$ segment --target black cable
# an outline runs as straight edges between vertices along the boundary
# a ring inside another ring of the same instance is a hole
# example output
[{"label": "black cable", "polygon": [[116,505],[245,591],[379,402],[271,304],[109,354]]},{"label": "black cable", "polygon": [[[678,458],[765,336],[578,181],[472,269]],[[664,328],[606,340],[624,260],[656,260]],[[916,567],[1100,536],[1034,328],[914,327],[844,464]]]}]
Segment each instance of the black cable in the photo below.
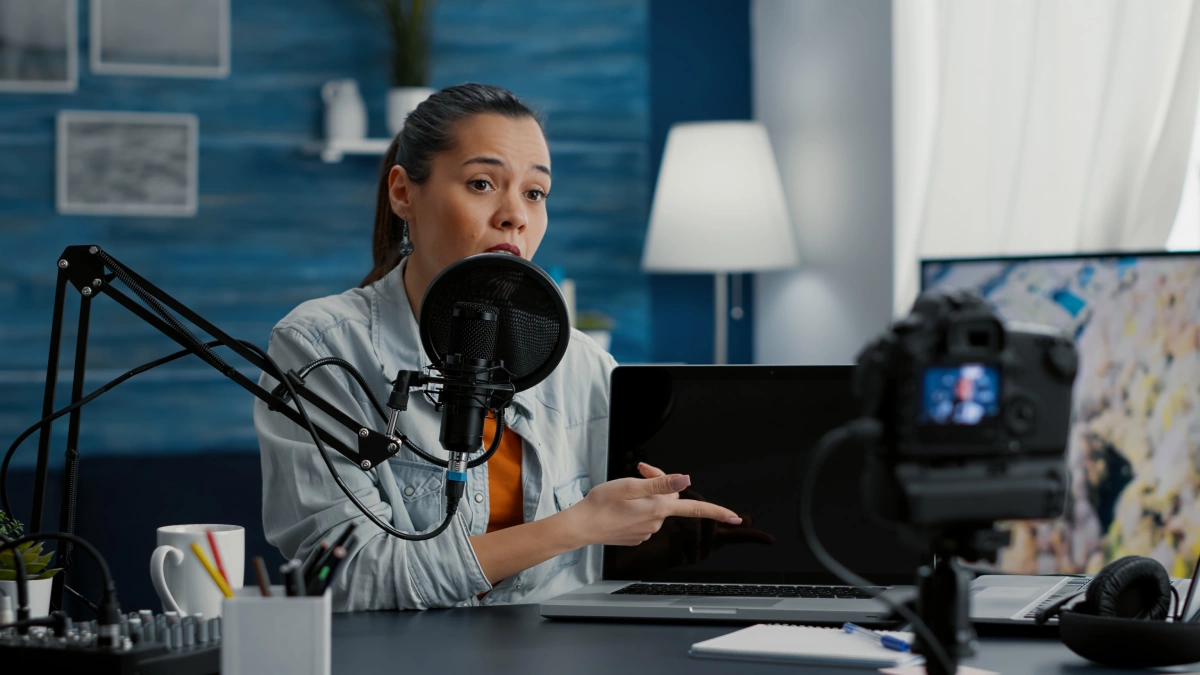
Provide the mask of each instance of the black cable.
[{"label": "black cable", "polygon": [[[474,468],[488,461],[498,450],[506,427],[504,417],[504,408],[499,408],[494,411],[496,422],[496,433],[487,451],[479,457],[468,462],[467,467]],[[448,468],[449,464],[447,460],[441,459],[426,452],[406,437],[402,439],[403,444],[424,460],[439,467]]]},{"label": "black cable", "polygon": [[329,366],[337,366],[348,372],[356,381],[367,396],[376,411],[385,423],[388,421],[389,417],[384,408],[359,371],[351,364],[343,359],[336,357],[324,357],[308,364],[299,370],[297,374],[302,381],[312,372],[322,367]]},{"label": "black cable", "polygon": [[[29,621],[28,574],[22,551],[18,548],[13,554],[15,569],[15,584],[17,593],[16,608],[17,623]],[[9,544],[13,543],[14,539],[4,535],[0,535],[1,550]]]},{"label": "black cable", "polygon": [[405,533],[391,526],[371,511],[358,499],[344,482],[334,464],[290,380],[274,360],[263,350],[255,345],[246,344],[247,348],[259,355],[268,366],[274,371],[273,376],[284,385],[313,440],[322,459],[335,482],[350,501],[373,523],[388,534],[407,541],[423,541],[438,536],[448,528],[457,511],[457,503],[447,502],[447,515],[444,521],[435,529],[427,533],[417,534]]},{"label": "black cable", "polygon": [[821,466],[833,450],[878,428],[878,424],[873,420],[855,420],[824,435],[814,450],[803,479],[800,495],[800,525],[806,544],[821,564],[845,583],[863,590],[911,623],[914,629],[924,640],[947,673],[954,673],[955,669],[949,656],[934,634],[915,612],[887,597],[884,591],[875,591],[872,583],[848,569],[830,555],[819,540],[812,517],[812,500],[818,474]]},{"label": "black cable", "polygon": [[[0,544],[0,552],[15,548],[22,543],[46,540],[56,540],[70,543],[81,548],[93,558],[99,567],[104,579],[104,588],[103,595],[98,612],[98,623],[102,626],[113,626],[119,622],[120,609],[117,597],[116,586],[107,563],[95,547],[82,538],[75,535],[59,532],[37,532],[10,539]],[[19,551],[14,551],[14,557],[19,557]]]},{"label": "black cable", "polygon": [[[8,501],[6,481],[10,462],[19,446],[36,431],[48,425],[57,419],[79,408],[131,378],[145,372],[193,353],[193,349],[188,348],[171,354],[133,369],[103,385],[84,398],[55,412],[39,421],[24,431],[10,446],[0,466],[0,503],[6,513],[12,514],[13,512]],[[205,346],[221,346],[220,341],[213,340]]]}]

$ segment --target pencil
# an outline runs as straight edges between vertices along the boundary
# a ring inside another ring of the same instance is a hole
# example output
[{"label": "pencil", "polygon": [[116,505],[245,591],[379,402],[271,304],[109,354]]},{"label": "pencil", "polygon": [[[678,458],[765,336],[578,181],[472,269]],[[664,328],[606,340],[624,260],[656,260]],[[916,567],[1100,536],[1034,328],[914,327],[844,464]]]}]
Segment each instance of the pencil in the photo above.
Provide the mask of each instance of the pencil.
[{"label": "pencil", "polygon": [[206,570],[210,575],[221,591],[226,598],[231,598],[235,597],[231,589],[224,578],[205,554],[198,542],[192,542],[191,547],[192,550]]},{"label": "pencil", "polygon": [[270,584],[269,577],[265,565],[264,559],[260,556],[255,556],[252,561],[255,571],[262,598],[263,597],[271,597]]},{"label": "pencil", "polygon": [[224,568],[222,558],[213,533],[212,529],[206,529],[206,534],[217,570],[228,586],[229,578]]}]

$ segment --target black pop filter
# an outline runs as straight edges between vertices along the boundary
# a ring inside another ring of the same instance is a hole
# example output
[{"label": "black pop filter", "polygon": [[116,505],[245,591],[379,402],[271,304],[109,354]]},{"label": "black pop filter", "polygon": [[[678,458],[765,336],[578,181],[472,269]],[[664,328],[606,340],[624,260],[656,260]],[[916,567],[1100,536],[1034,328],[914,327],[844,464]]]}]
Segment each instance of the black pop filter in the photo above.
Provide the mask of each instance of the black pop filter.
[{"label": "black pop filter", "polygon": [[422,300],[419,317],[420,336],[424,349],[434,368],[442,369],[446,355],[450,354],[453,312],[457,303],[474,303],[495,308],[499,313],[494,359],[502,360],[510,374],[516,391],[528,389],[543,380],[560,362],[568,346],[570,329],[565,302],[557,286],[541,268],[520,257],[504,253],[486,253],[467,257],[448,266],[431,283]]}]

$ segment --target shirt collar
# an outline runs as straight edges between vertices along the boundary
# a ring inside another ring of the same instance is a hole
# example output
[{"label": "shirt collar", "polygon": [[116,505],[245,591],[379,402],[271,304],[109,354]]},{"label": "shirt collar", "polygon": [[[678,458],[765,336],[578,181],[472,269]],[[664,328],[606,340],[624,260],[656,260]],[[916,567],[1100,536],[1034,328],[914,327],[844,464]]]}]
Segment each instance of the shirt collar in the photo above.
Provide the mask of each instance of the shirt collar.
[{"label": "shirt collar", "polygon": [[[421,343],[419,325],[404,287],[403,277],[407,262],[405,258],[392,270],[374,284],[376,294],[372,302],[372,343],[384,375],[389,382],[394,380],[399,370],[423,370],[429,366],[430,362]],[[534,410],[530,392],[519,392],[514,397],[513,408],[528,419],[532,419]]]}]

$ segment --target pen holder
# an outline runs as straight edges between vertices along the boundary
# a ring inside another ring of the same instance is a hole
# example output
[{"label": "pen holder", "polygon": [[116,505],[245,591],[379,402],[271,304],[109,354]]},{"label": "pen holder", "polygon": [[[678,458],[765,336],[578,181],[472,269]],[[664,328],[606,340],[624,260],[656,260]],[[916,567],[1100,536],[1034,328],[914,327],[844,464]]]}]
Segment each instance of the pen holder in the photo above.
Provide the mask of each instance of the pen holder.
[{"label": "pen holder", "polygon": [[237,591],[236,597],[224,599],[222,624],[221,675],[262,675],[266,673],[287,673],[291,675],[329,675],[331,670],[331,593],[318,596],[286,597],[284,586],[271,586],[272,597],[262,597],[257,587],[246,587]]}]

